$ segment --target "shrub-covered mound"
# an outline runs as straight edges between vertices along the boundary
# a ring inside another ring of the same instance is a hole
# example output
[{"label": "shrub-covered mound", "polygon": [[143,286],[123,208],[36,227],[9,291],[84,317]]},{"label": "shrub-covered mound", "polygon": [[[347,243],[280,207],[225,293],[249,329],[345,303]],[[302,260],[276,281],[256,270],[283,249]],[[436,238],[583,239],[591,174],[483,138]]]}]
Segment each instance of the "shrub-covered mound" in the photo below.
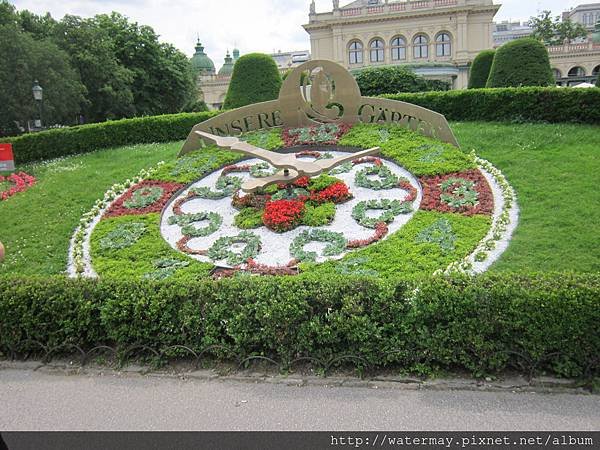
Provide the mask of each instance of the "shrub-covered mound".
[{"label": "shrub-covered mound", "polygon": [[152,350],[164,359],[178,357],[194,358],[194,354],[179,346],[184,346],[201,356],[241,361],[250,356],[271,357],[281,364],[282,369],[295,367],[300,358],[317,358],[312,362],[323,368],[331,362],[352,363],[371,368],[396,367],[407,371],[425,373],[442,370],[466,370],[477,376],[514,368],[530,376],[536,371],[566,376],[590,376],[597,372],[600,349],[600,278],[596,275],[507,275],[452,279],[441,277],[424,280],[417,286],[398,281],[348,276],[320,277],[242,277],[220,281],[183,281],[159,282],[49,278],[0,278],[0,355],[26,355],[32,353],[48,357],[75,352],[75,346],[95,357],[101,345],[115,348],[119,357],[152,356]]},{"label": "shrub-covered mound", "polygon": [[550,65],[548,52],[545,46],[538,40],[531,38],[523,38],[509,42],[498,49],[494,58],[489,77],[486,86],[491,88],[498,87],[554,86],[555,82]]},{"label": "shrub-covered mound", "polygon": [[224,105],[224,109],[233,109],[256,103],[277,99],[278,97],[282,82],[280,73],[273,58],[267,55],[258,53],[253,53],[242,56],[236,61]]},{"label": "shrub-covered mound", "polygon": [[[318,273],[418,277],[447,269],[459,261],[462,267],[483,263],[503,235],[509,222],[508,213],[514,202],[514,195],[506,191],[504,218],[492,217],[496,200],[475,159],[452,146],[420,135],[397,125],[358,124],[354,126],[332,125],[295,129],[276,129],[245,134],[242,139],[269,150],[284,150],[292,145],[306,148],[296,152],[296,157],[323,160],[342,154],[340,150],[352,151],[381,146],[381,156],[355,159],[315,178],[301,178],[288,185],[273,185],[250,195],[239,191],[244,179],[269,176],[275,171],[269,164],[252,160],[241,162],[238,154],[212,147],[187,154],[176,161],[154,169],[119,192],[111,191],[96,211],[84,219],[84,227],[76,235],[71,272],[148,279],[180,278],[193,279],[206,277],[216,268],[216,276],[228,276],[241,272],[268,274]],[[91,254],[86,258],[83,251],[87,226],[91,229]],[[500,228],[487,238],[492,223]],[[99,213],[102,217],[97,227],[92,219]]]},{"label": "shrub-covered mound", "polygon": [[486,50],[479,53],[475,58],[471,66],[468,87],[469,89],[484,88],[486,87],[487,82],[493,62],[496,51],[494,50]]}]

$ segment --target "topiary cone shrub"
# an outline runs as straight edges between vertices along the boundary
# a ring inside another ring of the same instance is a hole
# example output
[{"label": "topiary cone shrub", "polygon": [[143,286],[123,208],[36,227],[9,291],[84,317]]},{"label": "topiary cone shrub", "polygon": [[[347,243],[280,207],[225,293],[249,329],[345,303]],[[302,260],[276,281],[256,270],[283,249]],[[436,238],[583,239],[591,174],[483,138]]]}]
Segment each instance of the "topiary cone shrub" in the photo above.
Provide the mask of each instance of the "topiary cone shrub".
[{"label": "topiary cone shrub", "polygon": [[555,82],[550,64],[547,50],[543,44],[535,39],[531,38],[522,38],[508,43],[499,48],[496,52],[486,87],[510,87],[533,86],[554,86]]},{"label": "topiary cone shrub", "polygon": [[252,53],[240,57],[235,64],[230,84],[224,104],[224,109],[233,109],[255,103],[273,100],[278,97],[282,82],[280,74],[275,61],[270,56],[259,53]]},{"label": "topiary cone shrub", "polygon": [[486,50],[479,53],[474,60],[471,67],[468,88],[470,89],[485,88],[488,80],[496,52],[495,50]]}]

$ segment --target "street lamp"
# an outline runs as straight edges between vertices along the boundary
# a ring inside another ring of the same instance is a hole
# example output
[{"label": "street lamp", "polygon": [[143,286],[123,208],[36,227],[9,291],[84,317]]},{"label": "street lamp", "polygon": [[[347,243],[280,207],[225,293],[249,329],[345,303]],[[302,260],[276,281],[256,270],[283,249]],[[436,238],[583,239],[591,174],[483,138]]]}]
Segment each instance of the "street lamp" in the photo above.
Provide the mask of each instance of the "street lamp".
[{"label": "street lamp", "polygon": [[37,80],[35,80],[32,90],[33,95],[34,99],[38,105],[39,113],[39,119],[35,122],[36,128],[42,129],[42,114],[43,92],[43,88],[39,84]]}]

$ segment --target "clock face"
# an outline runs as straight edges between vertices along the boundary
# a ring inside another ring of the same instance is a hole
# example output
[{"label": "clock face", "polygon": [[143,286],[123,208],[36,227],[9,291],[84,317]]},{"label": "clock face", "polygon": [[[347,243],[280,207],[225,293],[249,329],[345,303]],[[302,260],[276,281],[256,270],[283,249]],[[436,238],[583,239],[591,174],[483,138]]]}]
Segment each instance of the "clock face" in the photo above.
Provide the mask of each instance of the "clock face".
[{"label": "clock face", "polygon": [[[246,194],[239,189],[242,183],[252,177],[262,178],[277,171],[267,163],[257,159],[248,160],[216,171],[195,182],[174,198],[164,211],[161,221],[161,235],[172,247],[200,261],[212,263],[220,267],[233,267],[246,263],[249,258],[259,265],[291,267],[301,262],[323,262],[330,259],[339,259],[353,249],[369,246],[400,230],[419,208],[422,197],[420,185],[414,176],[394,162],[377,157],[366,157],[351,161],[325,174],[311,178],[305,177],[287,185],[272,185],[256,193]],[[324,150],[297,152],[296,157],[301,160],[311,160],[344,156],[350,153]]]}]

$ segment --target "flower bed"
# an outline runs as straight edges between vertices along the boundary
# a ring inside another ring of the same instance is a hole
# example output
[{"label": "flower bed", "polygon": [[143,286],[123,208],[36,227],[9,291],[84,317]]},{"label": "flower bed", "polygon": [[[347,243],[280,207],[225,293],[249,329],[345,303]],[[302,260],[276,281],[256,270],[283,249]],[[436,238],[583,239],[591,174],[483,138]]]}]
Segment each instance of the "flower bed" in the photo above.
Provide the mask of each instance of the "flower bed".
[{"label": "flower bed", "polygon": [[3,201],[17,194],[25,191],[36,184],[36,178],[24,172],[20,172],[5,176],[0,175],[0,201]]},{"label": "flower bed", "polygon": [[423,200],[421,204],[421,209],[455,213],[460,213],[468,216],[478,214],[492,215],[494,205],[494,200],[490,186],[480,170],[476,169],[458,173],[419,178],[423,188]]},{"label": "flower bed", "polygon": [[[273,130],[243,134],[242,139],[270,150],[278,150],[278,146],[315,145],[314,149],[299,149],[294,156],[316,160],[342,156],[340,150],[329,146],[335,144],[359,150],[381,146],[381,155],[358,158],[317,177],[302,177],[289,184],[274,184],[249,195],[239,189],[248,178],[263,178],[277,171],[268,164],[255,158],[238,164],[234,153],[212,147],[188,154],[173,163],[158,168],[142,182],[131,183],[123,194],[109,205],[92,236],[93,257],[99,261],[99,275],[118,274],[118,264],[109,258],[125,261],[133,255],[145,269],[139,275],[148,279],[179,278],[210,270],[217,277],[233,276],[242,271],[249,274],[276,275],[347,273],[377,276],[417,276],[446,269],[457,263],[462,268],[474,259],[482,266],[500,255],[501,251],[491,250],[490,240],[504,235],[509,226],[501,226],[507,220],[489,216],[504,204],[503,195],[508,199],[509,191],[495,191],[488,185],[490,168],[479,170],[479,160],[445,144],[423,137],[401,127],[362,124],[351,127],[313,127],[299,131]],[[146,232],[128,248],[105,251],[97,242],[115,230],[116,225],[104,222],[125,217],[144,224]],[[161,247],[159,255],[143,252],[151,237],[159,235],[170,252]],[[405,168],[413,168],[419,178]],[[158,221],[154,218],[157,212],[162,213]],[[164,192],[170,187],[171,196]]]}]

